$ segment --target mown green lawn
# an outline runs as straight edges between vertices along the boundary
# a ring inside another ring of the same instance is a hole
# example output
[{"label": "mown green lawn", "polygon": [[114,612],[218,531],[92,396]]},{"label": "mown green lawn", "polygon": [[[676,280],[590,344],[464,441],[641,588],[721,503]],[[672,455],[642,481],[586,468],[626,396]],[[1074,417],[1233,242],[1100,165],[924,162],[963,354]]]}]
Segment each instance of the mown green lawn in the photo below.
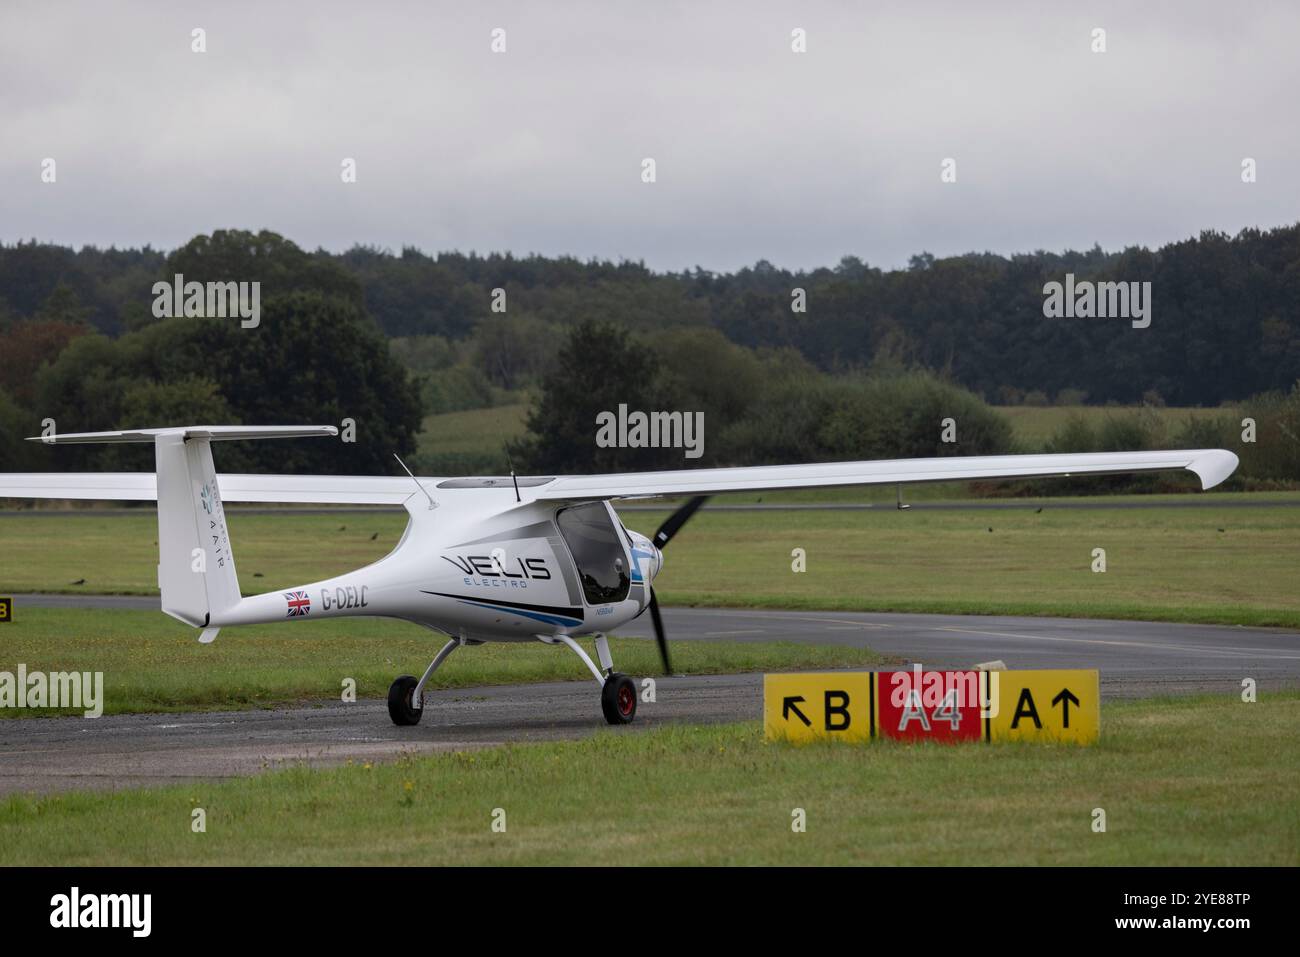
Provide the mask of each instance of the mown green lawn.
[{"label": "mown green lawn", "polygon": [[[657,587],[664,602],[675,604],[941,613],[1052,615],[1300,627],[1300,507],[1068,510],[1046,504],[1036,513],[1033,507],[1012,510],[702,513],[671,542]],[[665,514],[637,513],[628,524],[651,531]],[[803,548],[807,572],[793,573],[791,552]],[[1106,571],[1093,572],[1093,550],[1105,550]]]},{"label": "mown green lawn", "polygon": [[[1293,493],[1205,497],[1212,507],[1065,509],[1048,500],[1012,510],[923,510],[700,512],[672,542],[657,588],[664,603],[810,609],[1089,616],[1300,627],[1300,511]],[[156,520],[151,510],[124,517],[42,515],[0,518],[0,595],[27,591],[156,594]],[[255,515],[232,508],[229,521],[241,586],[247,594],[286,587],[341,573],[379,558],[395,545],[405,525],[404,512]],[[651,534],[668,512],[625,512],[626,525]],[[1094,548],[1106,549],[1106,572],[1092,572]],[[792,572],[792,550],[804,549],[807,571]],[[1232,508],[1228,501],[1276,503],[1257,508]]]},{"label": "mown green lawn", "polygon": [[[197,643],[198,632],[156,611],[19,608],[15,621],[0,626],[0,670],[14,673],[19,662],[34,672],[85,671],[104,672],[104,713],[152,712],[259,707],[305,701],[340,700],[346,678],[355,680],[357,697],[383,698],[397,674],[421,674],[446,637],[405,622],[363,618],[289,622],[224,630],[210,646]],[[677,642],[673,649],[673,671],[690,674],[868,667],[883,659],[865,649],[785,643]],[[590,680],[590,674],[569,649],[538,644],[488,644],[459,649],[433,677],[430,689],[541,681]],[[655,645],[643,639],[611,639],[611,650],[620,670],[633,675],[659,674],[661,667]],[[2,707],[0,718],[36,717],[43,712]]]},{"label": "mown green lawn", "polygon": [[420,435],[420,451],[432,453],[452,452],[459,453],[498,453],[505,442],[518,438],[525,432],[525,422],[530,405],[526,402],[500,406],[431,415],[424,418]]},{"label": "mown green lawn", "polygon": [[[0,802],[0,864],[120,865],[249,864],[744,864],[1294,865],[1300,862],[1299,750],[1295,745],[1300,696],[1289,692],[1246,704],[1233,697],[1120,702],[1105,706],[1102,742],[1091,748],[1033,745],[834,745],[803,747],[763,743],[758,724],[603,731],[586,740],[516,746],[322,770],[292,769],[218,783],[195,783],[155,790],[8,798]],[[206,813],[206,833],[191,832],[192,810]],[[806,812],[806,833],[791,830],[795,808]],[[1105,833],[1092,829],[1098,807],[1105,811]]]},{"label": "mown green lawn", "polygon": [[[92,514],[62,515],[56,512],[0,518],[0,594],[31,592],[62,593],[157,594],[157,519],[154,507]],[[231,507],[227,515],[241,588],[248,595],[332,576],[377,560],[395,547],[406,525],[405,511],[340,512],[336,514],[255,514]]]},{"label": "mown green lawn", "polygon": [[526,432],[525,421],[531,405],[527,401],[493,407],[429,415],[423,419],[421,431],[417,437],[417,463],[428,464],[420,473],[451,475],[485,471],[496,472],[508,470],[506,444],[519,438]]}]

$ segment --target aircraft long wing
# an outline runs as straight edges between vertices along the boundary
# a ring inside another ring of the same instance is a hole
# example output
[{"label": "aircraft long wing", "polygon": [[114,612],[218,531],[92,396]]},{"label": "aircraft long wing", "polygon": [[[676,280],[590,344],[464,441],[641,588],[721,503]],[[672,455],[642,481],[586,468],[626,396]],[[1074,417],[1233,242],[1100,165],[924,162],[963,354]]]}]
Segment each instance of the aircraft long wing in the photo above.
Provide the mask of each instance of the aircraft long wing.
[{"label": "aircraft long wing", "polygon": [[[528,498],[562,501],[689,495],[804,488],[1128,473],[1188,469],[1197,475],[1207,490],[1225,480],[1237,468],[1238,457],[1227,450],[1205,449],[1172,451],[951,457],[772,466],[704,469],[558,477],[552,480],[519,479]],[[416,491],[410,477],[224,474],[218,476],[224,502],[401,505]],[[157,495],[155,473],[69,473],[0,473],[0,498],[155,501]],[[419,477],[419,482],[434,491],[443,479]],[[508,488],[508,482],[498,479],[496,484]]]},{"label": "aircraft long wing", "polygon": [[1198,475],[1205,490],[1222,482],[1237,468],[1238,456],[1224,449],[1170,451],[951,457],[669,471],[561,477],[537,491],[535,498],[550,500],[572,500],[687,495],[823,487],[1112,474],[1187,469]]}]

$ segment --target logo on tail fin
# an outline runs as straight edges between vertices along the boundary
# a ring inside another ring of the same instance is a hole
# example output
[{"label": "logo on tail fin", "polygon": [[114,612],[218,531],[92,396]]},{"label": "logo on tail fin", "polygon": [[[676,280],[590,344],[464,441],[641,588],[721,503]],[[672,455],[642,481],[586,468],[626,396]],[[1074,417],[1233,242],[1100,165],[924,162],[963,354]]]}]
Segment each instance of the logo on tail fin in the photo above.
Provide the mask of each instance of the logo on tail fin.
[{"label": "logo on tail fin", "polygon": [[309,614],[311,606],[310,597],[306,591],[295,591],[284,594],[287,602],[287,617],[302,617]]}]

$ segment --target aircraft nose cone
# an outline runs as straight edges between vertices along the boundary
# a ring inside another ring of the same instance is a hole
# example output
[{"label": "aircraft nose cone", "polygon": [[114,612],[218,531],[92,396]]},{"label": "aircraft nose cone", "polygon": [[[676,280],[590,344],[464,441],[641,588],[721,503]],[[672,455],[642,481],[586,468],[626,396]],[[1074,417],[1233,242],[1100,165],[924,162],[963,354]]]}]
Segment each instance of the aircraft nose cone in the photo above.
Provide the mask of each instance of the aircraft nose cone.
[{"label": "aircraft nose cone", "polygon": [[652,578],[658,575],[663,566],[664,559],[662,551],[657,546],[651,546],[654,550],[654,563],[651,575]]}]

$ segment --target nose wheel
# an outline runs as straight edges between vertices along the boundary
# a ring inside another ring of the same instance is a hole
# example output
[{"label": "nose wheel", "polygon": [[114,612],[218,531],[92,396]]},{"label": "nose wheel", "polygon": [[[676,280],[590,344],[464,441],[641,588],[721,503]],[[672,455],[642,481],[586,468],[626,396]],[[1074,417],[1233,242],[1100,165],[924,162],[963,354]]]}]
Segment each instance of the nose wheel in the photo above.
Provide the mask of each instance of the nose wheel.
[{"label": "nose wheel", "polygon": [[635,718],[638,697],[635,683],[632,678],[620,673],[612,673],[606,676],[601,693],[601,706],[606,721],[612,725],[630,724]]},{"label": "nose wheel", "polygon": [[601,665],[597,666],[583,648],[568,634],[536,635],[537,639],[547,644],[563,644],[569,647],[583,662],[601,686],[601,704],[603,715],[610,725],[623,725],[631,723],[636,716],[638,693],[634,680],[626,675],[614,671],[606,636],[600,633],[595,636],[596,649]]}]

